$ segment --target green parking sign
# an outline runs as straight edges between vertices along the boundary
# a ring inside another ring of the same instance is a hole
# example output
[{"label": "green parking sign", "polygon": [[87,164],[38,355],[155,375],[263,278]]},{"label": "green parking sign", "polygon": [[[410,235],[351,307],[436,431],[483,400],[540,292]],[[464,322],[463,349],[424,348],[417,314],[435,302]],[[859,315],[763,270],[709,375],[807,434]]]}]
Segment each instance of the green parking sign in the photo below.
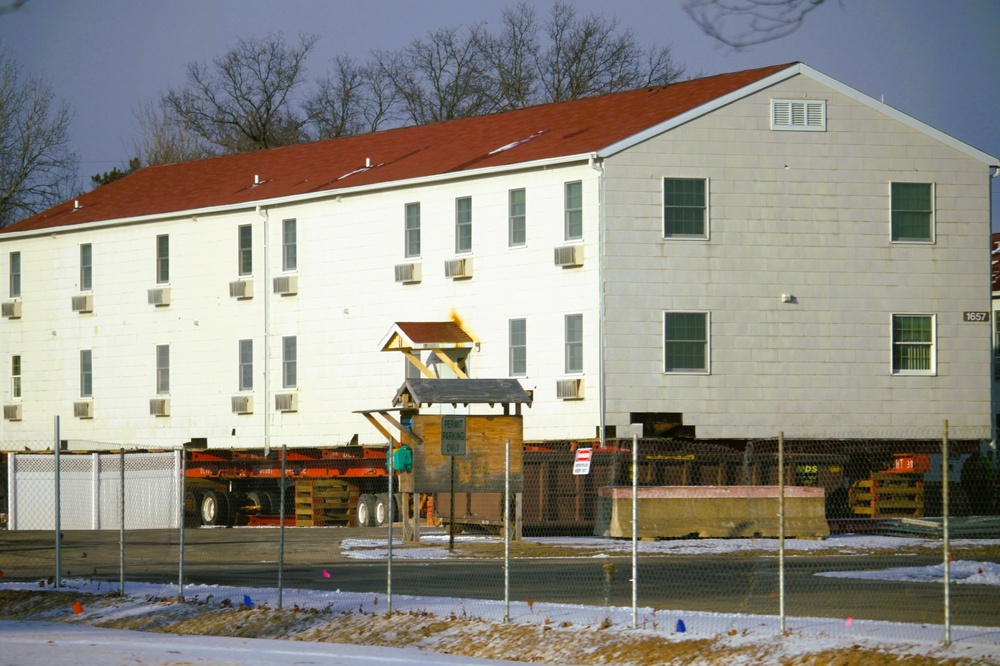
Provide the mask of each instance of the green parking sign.
[{"label": "green parking sign", "polygon": [[441,417],[441,454],[444,456],[464,456],[466,453],[466,416],[450,415]]}]

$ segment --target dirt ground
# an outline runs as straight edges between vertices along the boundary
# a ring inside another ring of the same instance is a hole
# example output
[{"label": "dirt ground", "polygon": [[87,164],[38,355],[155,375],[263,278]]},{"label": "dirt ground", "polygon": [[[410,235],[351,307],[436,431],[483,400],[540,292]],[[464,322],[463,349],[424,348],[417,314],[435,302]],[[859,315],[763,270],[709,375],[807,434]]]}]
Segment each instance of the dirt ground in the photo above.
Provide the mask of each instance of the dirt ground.
[{"label": "dirt ground", "polygon": [[695,639],[658,635],[614,627],[575,627],[567,622],[559,626],[503,624],[472,617],[443,617],[428,613],[395,613],[391,615],[356,612],[333,612],[310,609],[237,608],[229,604],[185,603],[169,599],[147,599],[127,613],[112,612],[125,601],[116,595],[74,595],[89,611],[79,617],[67,611],[66,596],[47,590],[0,590],[0,619],[74,622],[109,628],[168,633],[296,640],[416,648],[456,655],[549,664],[624,665],[716,664],[721,665],[778,664],[790,666],[968,666],[1000,663],[1000,654],[996,659],[958,656],[955,649],[897,646],[889,648],[853,645],[835,649],[810,649],[804,640],[775,641],[747,644],[734,635]]}]

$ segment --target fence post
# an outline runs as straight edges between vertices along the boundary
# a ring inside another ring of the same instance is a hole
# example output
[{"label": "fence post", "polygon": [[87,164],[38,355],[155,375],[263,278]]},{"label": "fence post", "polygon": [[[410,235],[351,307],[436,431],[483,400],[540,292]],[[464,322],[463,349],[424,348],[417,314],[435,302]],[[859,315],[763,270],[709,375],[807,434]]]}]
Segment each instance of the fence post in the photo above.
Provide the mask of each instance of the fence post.
[{"label": "fence post", "polygon": [[784,489],[785,481],[783,432],[779,432],[778,441],[778,464],[779,486],[779,605],[780,631],[783,636],[786,631],[785,596],[785,500]]},{"label": "fence post", "polygon": [[60,440],[60,418],[57,414],[54,418],[54,491],[55,513],[55,569],[54,586],[57,588],[61,587],[61,506],[60,487],[61,483]]},{"label": "fence post", "polygon": [[282,610],[283,592],[283,574],[285,543],[285,514],[286,492],[287,478],[286,480],[287,464],[287,444],[283,443],[281,451],[281,472],[280,495],[279,528],[278,590],[278,594],[277,609]]},{"label": "fence post", "polygon": [[510,438],[505,440],[505,476],[504,507],[503,512],[504,532],[504,613],[503,622],[509,622],[510,592],[509,584],[510,554],[510,533],[511,529],[510,510]]},{"label": "fence post", "polygon": [[637,490],[638,486],[638,452],[637,435],[633,434],[632,445],[632,505],[631,509],[632,537],[632,629],[637,628],[638,578],[637,562],[638,546]]},{"label": "fence post", "polygon": [[944,572],[944,603],[945,645],[950,645],[951,641],[950,594],[950,569],[949,508],[949,432],[948,419],[943,421],[942,444],[942,525]]},{"label": "fence post", "polygon": [[[124,597],[125,563],[125,502],[126,498],[125,485],[125,449],[123,444],[120,450],[119,460],[120,464],[120,541],[120,569],[119,584],[120,582],[119,594]],[[100,460],[98,456],[98,465]]]},{"label": "fence post", "polygon": [[178,566],[178,600],[183,602],[184,598],[184,556],[185,534],[185,513],[186,507],[185,503],[186,487],[186,450],[182,447],[179,452],[180,458],[179,501],[180,508],[179,515],[179,543]]},{"label": "fence post", "polygon": [[393,517],[392,513],[393,507],[392,503],[393,495],[393,440],[389,439],[387,458],[388,482],[388,498],[389,504],[388,527],[387,571],[387,615],[391,616],[392,612],[392,571],[393,549]]}]

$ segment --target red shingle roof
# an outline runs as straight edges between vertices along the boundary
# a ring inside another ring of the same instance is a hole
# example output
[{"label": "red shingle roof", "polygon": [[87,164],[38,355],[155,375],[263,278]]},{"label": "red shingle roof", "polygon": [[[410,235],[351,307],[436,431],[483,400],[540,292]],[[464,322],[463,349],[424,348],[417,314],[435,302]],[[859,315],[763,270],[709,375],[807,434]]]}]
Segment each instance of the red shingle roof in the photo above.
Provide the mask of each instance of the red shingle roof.
[{"label": "red shingle roof", "polygon": [[395,326],[412,342],[416,344],[443,343],[470,343],[474,340],[456,323],[451,321],[444,322],[396,322]]},{"label": "red shingle roof", "polygon": [[626,92],[420,126],[405,127],[363,135],[169,165],[149,167],[78,197],[79,209],[70,201],[6,227],[0,233],[31,230],[264,201],[279,198],[412,179],[588,153],[597,151],[790,67],[785,64]]}]

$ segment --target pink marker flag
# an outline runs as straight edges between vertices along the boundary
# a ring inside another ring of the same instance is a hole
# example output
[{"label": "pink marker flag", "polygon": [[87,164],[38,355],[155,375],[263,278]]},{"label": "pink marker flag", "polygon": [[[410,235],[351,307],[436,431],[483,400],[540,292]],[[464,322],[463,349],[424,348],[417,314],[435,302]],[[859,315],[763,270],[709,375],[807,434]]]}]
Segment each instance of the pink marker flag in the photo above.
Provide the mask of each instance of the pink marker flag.
[{"label": "pink marker flag", "polygon": [[331,575],[328,571],[324,569],[322,572],[322,576],[325,578],[329,578],[332,576]]},{"label": "pink marker flag", "polygon": [[849,627],[852,626],[853,622],[853,618],[852,617],[848,617],[845,622],[845,626]]}]

